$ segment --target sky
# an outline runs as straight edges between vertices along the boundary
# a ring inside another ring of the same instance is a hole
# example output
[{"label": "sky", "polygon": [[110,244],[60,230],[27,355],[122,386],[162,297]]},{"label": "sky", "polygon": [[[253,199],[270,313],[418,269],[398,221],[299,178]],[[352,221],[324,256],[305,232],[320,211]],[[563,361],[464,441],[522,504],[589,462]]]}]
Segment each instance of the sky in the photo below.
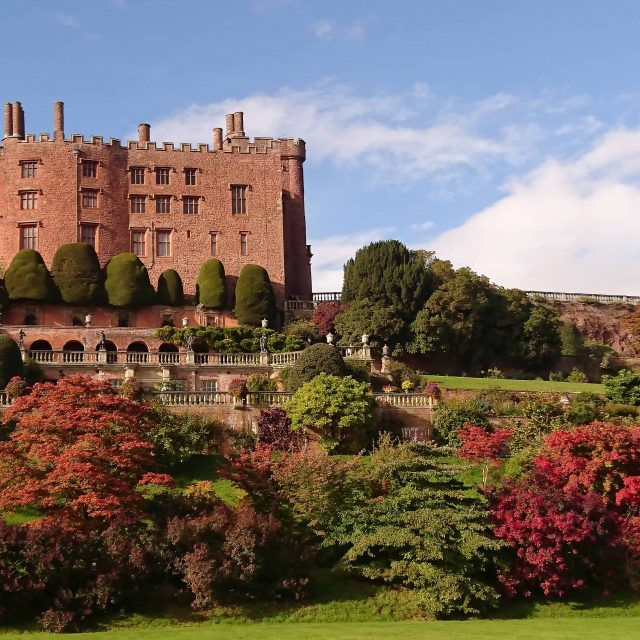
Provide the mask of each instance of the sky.
[{"label": "sky", "polygon": [[308,241],[312,244],[314,291],[331,291],[341,288],[342,266],[362,245],[391,237],[489,276],[496,284],[532,290],[640,294],[640,86],[637,79],[640,56],[640,3],[636,0],[347,0],[55,0],[0,0],[3,45],[0,57],[1,102],[20,100],[25,110],[27,132],[40,133],[52,130],[52,101],[64,100],[66,132],[135,140],[137,123],[150,122],[153,141],[210,142],[212,127],[224,126],[224,113],[244,110],[247,135],[299,137],[307,142],[305,178]]}]

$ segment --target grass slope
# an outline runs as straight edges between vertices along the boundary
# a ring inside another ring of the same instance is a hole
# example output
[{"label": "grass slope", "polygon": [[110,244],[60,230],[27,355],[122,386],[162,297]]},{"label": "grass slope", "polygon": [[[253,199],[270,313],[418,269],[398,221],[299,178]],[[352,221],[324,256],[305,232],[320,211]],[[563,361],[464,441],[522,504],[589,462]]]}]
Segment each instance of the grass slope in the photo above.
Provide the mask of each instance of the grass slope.
[{"label": "grass slope", "polygon": [[603,384],[587,383],[555,382],[540,380],[522,380],[466,377],[429,375],[422,375],[422,382],[435,381],[444,389],[496,389],[513,391],[549,392],[572,393],[589,392],[599,394],[604,394],[604,388]]},{"label": "grass slope", "polygon": [[[380,640],[467,640],[471,638],[489,638],[496,640],[616,640],[623,638],[638,638],[640,634],[640,618],[602,618],[598,619],[558,618],[546,619],[496,621],[492,620],[435,622],[355,623],[317,623],[277,625],[272,624],[220,625],[204,624],[132,629],[93,633],[61,634],[54,636],[73,638],[79,640],[134,640],[147,638],[157,640]],[[52,638],[52,634],[36,633],[25,636],[34,639]],[[0,634],[1,639],[24,638],[22,634]]]}]

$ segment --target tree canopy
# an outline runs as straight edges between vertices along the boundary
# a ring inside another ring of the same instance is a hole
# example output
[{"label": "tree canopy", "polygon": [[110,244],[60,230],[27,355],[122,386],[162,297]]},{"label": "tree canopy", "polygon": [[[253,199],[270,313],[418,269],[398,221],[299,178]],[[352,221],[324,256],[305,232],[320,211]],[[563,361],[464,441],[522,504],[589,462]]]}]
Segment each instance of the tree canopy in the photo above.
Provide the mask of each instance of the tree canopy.
[{"label": "tree canopy", "polygon": [[346,372],[345,362],[338,349],[331,345],[324,343],[319,343],[310,346],[301,353],[297,360],[291,368],[286,379],[287,390],[295,392],[299,387],[308,382],[321,373],[325,373],[335,376],[344,376]]}]

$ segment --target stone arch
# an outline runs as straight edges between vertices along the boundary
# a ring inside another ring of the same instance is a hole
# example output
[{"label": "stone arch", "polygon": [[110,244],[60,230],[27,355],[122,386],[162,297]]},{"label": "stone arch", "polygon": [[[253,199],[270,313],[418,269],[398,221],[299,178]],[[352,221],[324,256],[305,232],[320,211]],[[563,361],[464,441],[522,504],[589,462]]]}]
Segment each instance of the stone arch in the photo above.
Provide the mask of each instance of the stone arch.
[{"label": "stone arch", "polygon": [[149,349],[145,342],[141,341],[133,341],[127,348],[127,362],[137,364],[149,362]]},{"label": "stone arch", "polygon": [[97,344],[95,350],[97,351],[102,348],[106,351],[107,357],[107,364],[113,364],[117,362],[117,347],[115,343],[110,340],[105,340],[103,344],[99,343]]},{"label": "stone arch", "polygon": [[169,343],[163,343],[158,347],[159,355],[159,360],[160,364],[179,364],[179,350],[177,346]]},{"label": "stone arch", "polygon": [[40,363],[44,363],[53,362],[54,356],[52,346],[49,341],[43,339],[39,339],[32,342],[29,348],[29,357]]},{"label": "stone arch", "polygon": [[75,340],[69,340],[63,347],[63,362],[68,363],[76,363],[84,361],[84,346],[82,342]]},{"label": "stone arch", "polygon": [[49,341],[42,339],[38,339],[31,343],[29,350],[32,351],[52,351],[52,346]]}]

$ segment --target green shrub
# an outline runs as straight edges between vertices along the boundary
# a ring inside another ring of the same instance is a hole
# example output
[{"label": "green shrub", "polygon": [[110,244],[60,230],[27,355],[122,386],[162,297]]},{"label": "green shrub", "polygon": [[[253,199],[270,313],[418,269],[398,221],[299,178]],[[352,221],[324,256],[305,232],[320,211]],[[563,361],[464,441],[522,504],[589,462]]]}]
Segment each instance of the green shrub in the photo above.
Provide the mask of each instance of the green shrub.
[{"label": "green shrub", "polygon": [[22,376],[23,370],[23,363],[20,350],[16,342],[9,336],[5,334],[0,334],[0,390],[4,389],[10,379],[16,376]]},{"label": "green shrub", "polygon": [[51,273],[54,283],[57,288],[62,301],[71,304],[89,304],[103,301],[103,293],[102,272],[97,254],[94,248],[86,243],[71,243],[62,245],[57,249],[52,262]]},{"label": "green shrub", "polygon": [[242,268],[236,284],[235,293],[235,314],[238,321],[244,325],[257,326],[261,324],[262,319],[267,319],[272,326],[275,319],[275,299],[273,289],[267,272],[263,267],[253,264],[247,264]]},{"label": "green shrub", "polygon": [[586,383],[589,381],[585,373],[578,368],[574,367],[568,375],[567,378],[567,382],[578,383]]},{"label": "green shrub", "polygon": [[347,371],[345,362],[337,348],[322,342],[309,347],[302,352],[293,366],[287,378],[287,390],[294,392],[305,383],[310,381],[322,372],[333,376],[344,376]]},{"label": "green shrub", "polygon": [[567,379],[565,375],[562,372],[558,371],[556,372],[551,372],[549,375],[549,381],[554,382],[565,382]]},{"label": "green shrub", "polygon": [[621,370],[616,376],[604,376],[603,380],[605,388],[605,396],[612,402],[618,404],[628,404],[636,406],[640,405],[640,373],[633,372],[628,370]]},{"label": "green shrub", "polygon": [[24,362],[22,376],[29,386],[31,386],[36,383],[44,381],[44,373],[39,363],[32,358],[27,358]]},{"label": "green shrub", "polygon": [[216,309],[225,309],[227,302],[227,294],[226,279],[224,267],[221,261],[215,258],[211,258],[203,263],[200,269],[196,286],[196,302],[207,308]]},{"label": "green shrub", "polygon": [[250,393],[267,392],[275,392],[277,389],[277,385],[275,381],[267,376],[258,374],[253,374],[247,378],[246,384],[247,388]]},{"label": "green shrub", "polygon": [[16,254],[6,272],[4,279],[6,289],[10,300],[53,301],[56,297],[56,291],[50,274],[40,254],[32,249],[23,249]]},{"label": "green shrub", "polygon": [[173,306],[182,306],[184,303],[184,297],[183,284],[180,275],[173,269],[167,269],[160,274],[158,281],[158,287],[157,291],[159,304]]},{"label": "green shrub", "polygon": [[119,307],[142,306],[149,306],[156,302],[156,294],[149,280],[147,269],[138,257],[132,253],[122,253],[113,257],[106,266],[106,274],[105,287],[109,304]]},{"label": "green shrub", "polygon": [[607,403],[604,408],[604,412],[607,416],[612,417],[637,417],[640,413],[640,407],[632,405],[625,404]]},{"label": "green shrub", "polygon": [[299,319],[289,323],[284,328],[285,335],[296,338],[302,341],[314,341],[319,338],[317,326],[310,320]]},{"label": "green shrub", "polygon": [[345,360],[346,375],[350,376],[356,380],[360,382],[364,382],[368,383],[370,378],[370,372],[368,367],[364,363],[352,360]]},{"label": "green shrub", "polygon": [[457,431],[466,425],[472,425],[480,427],[491,428],[489,419],[491,407],[488,403],[481,400],[474,399],[464,402],[440,402],[435,409],[433,425],[435,438],[437,443],[456,447],[461,444]]}]

